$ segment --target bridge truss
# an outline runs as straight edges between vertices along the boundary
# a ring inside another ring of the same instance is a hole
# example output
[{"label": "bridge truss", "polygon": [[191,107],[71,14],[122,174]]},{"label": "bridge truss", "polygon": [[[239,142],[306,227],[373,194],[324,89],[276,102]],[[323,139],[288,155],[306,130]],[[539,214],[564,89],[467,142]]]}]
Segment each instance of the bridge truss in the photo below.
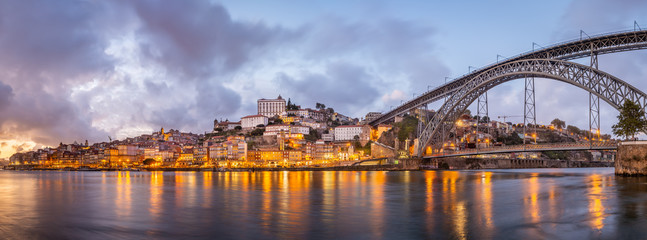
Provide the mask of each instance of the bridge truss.
[{"label": "bridge truss", "polygon": [[378,118],[370,122],[369,125],[376,126],[381,123],[392,120],[396,116],[401,115],[422,106],[442,99],[450,95],[469,81],[476,76],[486,71],[504,64],[525,59],[543,59],[570,60],[579,58],[588,57],[595,55],[595,66],[597,66],[597,55],[636,50],[647,49],[647,30],[639,30],[637,31],[628,31],[595,36],[585,39],[579,39],[567,42],[557,44],[544,48],[524,53],[473,71],[427,92],[414,99],[408,101]]},{"label": "bridge truss", "polygon": [[446,103],[442,105],[438,111],[426,126],[419,137],[419,143],[417,151],[418,156],[422,156],[425,146],[430,145],[435,149],[439,149],[443,133],[447,133],[453,128],[456,121],[469,105],[477,99],[479,94],[503,83],[516,79],[537,77],[547,79],[552,79],[568,83],[583,89],[602,99],[618,110],[625,100],[629,99],[643,107],[647,106],[647,95],[638,89],[607,73],[591,67],[567,61],[548,59],[528,59],[509,62],[487,70],[475,76],[463,86],[452,93]]},{"label": "bridge truss", "polygon": [[[471,72],[439,87],[425,93],[414,99],[410,100],[369,123],[374,126],[392,119],[396,116],[424,107],[428,104],[443,99],[447,99],[443,105],[432,119],[425,119],[424,129],[419,130],[418,146],[416,150],[417,155],[421,157],[427,143],[437,149],[442,141],[451,130],[458,116],[473,102],[478,98],[477,115],[487,114],[487,110],[482,111],[483,107],[481,103],[488,102],[486,92],[493,87],[507,81],[522,78],[526,79],[526,90],[524,102],[524,122],[535,123],[534,96],[534,77],[545,78],[562,81],[589,91],[589,129],[591,133],[599,135],[600,124],[599,117],[599,97],[617,110],[627,98],[635,102],[643,108],[647,107],[646,96],[643,92],[616,78],[607,73],[598,70],[597,55],[620,52],[647,49],[647,30],[635,30],[606,34],[555,44],[551,46],[521,54]],[[590,56],[591,62],[589,66],[574,63],[566,61]],[[524,133],[528,130],[524,128]]]}]

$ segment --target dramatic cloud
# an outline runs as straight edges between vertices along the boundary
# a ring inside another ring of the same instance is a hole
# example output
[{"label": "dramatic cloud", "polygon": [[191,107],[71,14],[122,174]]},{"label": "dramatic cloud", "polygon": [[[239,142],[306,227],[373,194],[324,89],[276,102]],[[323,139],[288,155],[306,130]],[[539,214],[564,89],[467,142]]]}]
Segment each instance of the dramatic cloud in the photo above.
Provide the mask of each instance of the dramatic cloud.
[{"label": "dramatic cloud", "polygon": [[[207,131],[215,118],[237,119],[244,115],[255,113],[256,98],[272,98],[280,94],[305,107],[314,107],[315,102],[321,102],[351,117],[360,117],[370,111],[387,111],[390,107],[441,84],[446,76],[454,76],[439,56],[445,49],[438,49],[439,31],[435,26],[445,23],[405,17],[402,13],[369,14],[359,18],[343,13],[320,14],[286,25],[273,24],[272,19],[240,18],[231,15],[227,7],[210,1],[167,1],[153,0],[131,1],[94,1],[78,0],[44,1],[0,0],[0,141],[3,158],[15,150],[74,141],[106,141],[107,137],[122,138],[150,132],[163,127],[195,132]],[[588,32],[608,31],[621,24],[634,22],[630,18],[646,11],[645,3],[638,1],[619,4],[597,0],[596,4],[575,0],[564,16],[564,26],[554,34],[559,41],[574,36],[581,28]],[[616,55],[600,59],[601,68],[640,86],[645,85],[639,78],[646,74],[642,67],[647,61],[644,54]],[[494,88],[490,97],[502,101],[500,108],[522,109],[522,97],[515,102],[510,96],[523,96],[523,89],[512,83],[507,87]],[[567,93],[563,85],[539,85],[537,96],[550,97],[541,92],[544,87]],[[555,109],[557,103],[548,102],[538,107],[538,112]],[[583,122],[583,116],[568,116],[567,122]],[[559,98],[559,102],[570,102],[572,97]],[[364,5],[377,5],[373,1]],[[581,106],[574,105],[573,112]]]},{"label": "dramatic cloud", "polygon": [[[12,89],[11,87],[0,82],[0,112],[8,106],[13,96]],[[1,123],[3,119],[1,116],[0,119],[0,123]]]},{"label": "dramatic cloud", "polygon": [[[109,6],[97,2],[79,1],[61,1],[57,2],[45,1],[2,1],[0,11],[0,83],[0,103],[3,113],[0,119],[0,140],[20,139],[22,141],[37,141],[44,144],[53,144],[58,141],[97,137],[102,134],[91,126],[90,117],[84,109],[80,109],[68,97],[73,86],[110,72],[112,68],[112,59],[102,52],[108,44],[105,34],[111,34],[110,26],[105,24],[111,19]],[[16,149],[25,149],[26,144],[18,144]]]},{"label": "dramatic cloud", "polygon": [[378,78],[368,73],[361,67],[346,63],[332,63],[326,66],[325,72],[320,74],[310,73],[305,73],[298,79],[293,78],[284,74],[280,74],[276,77],[280,85],[293,96],[297,99],[305,99],[309,100],[308,105],[314,106],[315,101],[324,102],[327,106],[334,107],[340,108],[347,111],[354,111],[357,109],[361,109],[368,105],[372,105],[380,96],[378,91],[372,85],[372,81],[378,80]]}]

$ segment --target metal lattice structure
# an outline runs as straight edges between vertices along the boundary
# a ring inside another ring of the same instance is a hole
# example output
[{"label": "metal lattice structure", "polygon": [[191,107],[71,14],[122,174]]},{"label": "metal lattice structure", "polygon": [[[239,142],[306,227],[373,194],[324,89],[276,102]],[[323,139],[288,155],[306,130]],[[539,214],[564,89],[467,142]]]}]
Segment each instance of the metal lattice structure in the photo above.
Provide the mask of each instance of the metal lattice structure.
[{"label": "metal lattice structure", "polygon": [[493,67],[474,76],[462,86],[456,89],[435,115],[431,118],[419,137],[419,148],[415,150],[418,156],[422,156],[425,146],[431,145],[433,149],[439,149],[444,134],[448,134],[453,127],[455,122],[468,106],[476,100],[480,94],[500,84],[517,79],[534,77],[546,79],[552,79],[568,83],[585,90],[601,98],[610,105],[618,110],[627,98],[645,108],[647,105],[647,95],[638,89],[607,73],[584,65],[566,61],[551,59],[527,59],[508,62]]},{"label": "metal lattice structure", "polygon": [[374,126],[392,119],[396,116],[406,113],[425,104],[432,103],[452,94],[477,76],[506,64],[526,59],[545,59],[568,60],[592,56],[595,55],[597,61],[597,55],[604,54],[643,49],[647,49],[647,30],[635,29],[632,31],[628,31],[601,35],[557,44],[551,46],[521,54],[482,68],[473,71],[452,81],[425,93],[414,99],[410,100],[369,123],[370,125]]},{"label": "metal lattice structure", "polygon": [[[524,138],[523,136],[524,146],[526,143],[526,139],[529,133],[532,133],[532,137],[533,137],[536,144],[536,128],[537,122],[536,124],[535,93],[535,81],[534,77],[530,76],[525,78],[525,83],[524,106],[524,125],[523,132]],[[530,125],[532,125],[532,129],[528,129]]]},{"label": "metal lattice structure", "polygon": [[[480,127],[480,122],[481,122],[483,118],[487,117],[489,120],[489,115],[488,110],[489,112],[488,105],[488,101],[487,92],[482,93],[484,94],[479,95],[478,100],[477,109],[477,113],[479,124],[477,124],[477,130],[479,125]],[[487,127],[486,130],[487,132]]]},{"label": "metal lattice structure", "polygon": [[[592,145],[594,137],[600,138],[600,117],[599,113],[600,113],[599,97],[589,92],[589,141]],[[598,68],[598,58],[596,53],[592,53],[591,58],[590,67],[597,70]],[[597,83],[593,83],[596,88],[602,87]]]}]

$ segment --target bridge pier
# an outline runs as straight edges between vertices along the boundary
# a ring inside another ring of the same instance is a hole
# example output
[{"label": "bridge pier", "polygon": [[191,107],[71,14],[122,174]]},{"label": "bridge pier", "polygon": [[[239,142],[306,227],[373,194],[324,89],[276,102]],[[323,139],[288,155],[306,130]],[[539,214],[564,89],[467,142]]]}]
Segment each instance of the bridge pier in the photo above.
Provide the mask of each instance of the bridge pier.
[{"label": "bridge pier", "polygon": [[620,143],[618,147],[617,154],[615,162],[615,175],[636,176],[643,176],[647,175],[647,141],[626,141]]}]

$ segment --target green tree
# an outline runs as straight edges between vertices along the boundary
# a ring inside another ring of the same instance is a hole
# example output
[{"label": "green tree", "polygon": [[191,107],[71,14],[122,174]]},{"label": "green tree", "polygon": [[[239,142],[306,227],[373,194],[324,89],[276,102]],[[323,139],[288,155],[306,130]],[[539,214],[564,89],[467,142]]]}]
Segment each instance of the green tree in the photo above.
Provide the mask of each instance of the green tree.
[{"label": "green tree", "polygon": [[563,129],[565,126],[565,122],[557,118],[555,118],[555,119],[551,121],[551,123],[555,128],[559,129]]},{"label": "green tree", "polygon": [[616,135],[625,137],[625,139],[634,138],[637,132],[645,132],[647,125],[647,120],[645,117],[645,111],[637,104],[630,100],[626,100],[621,108],[618,117],[618,123],[612,126],[613,132]]},{"label": "green tree", "polygon": [[148,158],[144,160],[143,163],[145,165],[149,166],[155,163],[156,162],[155,160],[151,158]]},{"label": "green tree", "polygon": [[575,126],[570,125],[569,124],[566,128],[568,132],[575,133],[573,134],[578,134],[582,131],[580,129]]}]

